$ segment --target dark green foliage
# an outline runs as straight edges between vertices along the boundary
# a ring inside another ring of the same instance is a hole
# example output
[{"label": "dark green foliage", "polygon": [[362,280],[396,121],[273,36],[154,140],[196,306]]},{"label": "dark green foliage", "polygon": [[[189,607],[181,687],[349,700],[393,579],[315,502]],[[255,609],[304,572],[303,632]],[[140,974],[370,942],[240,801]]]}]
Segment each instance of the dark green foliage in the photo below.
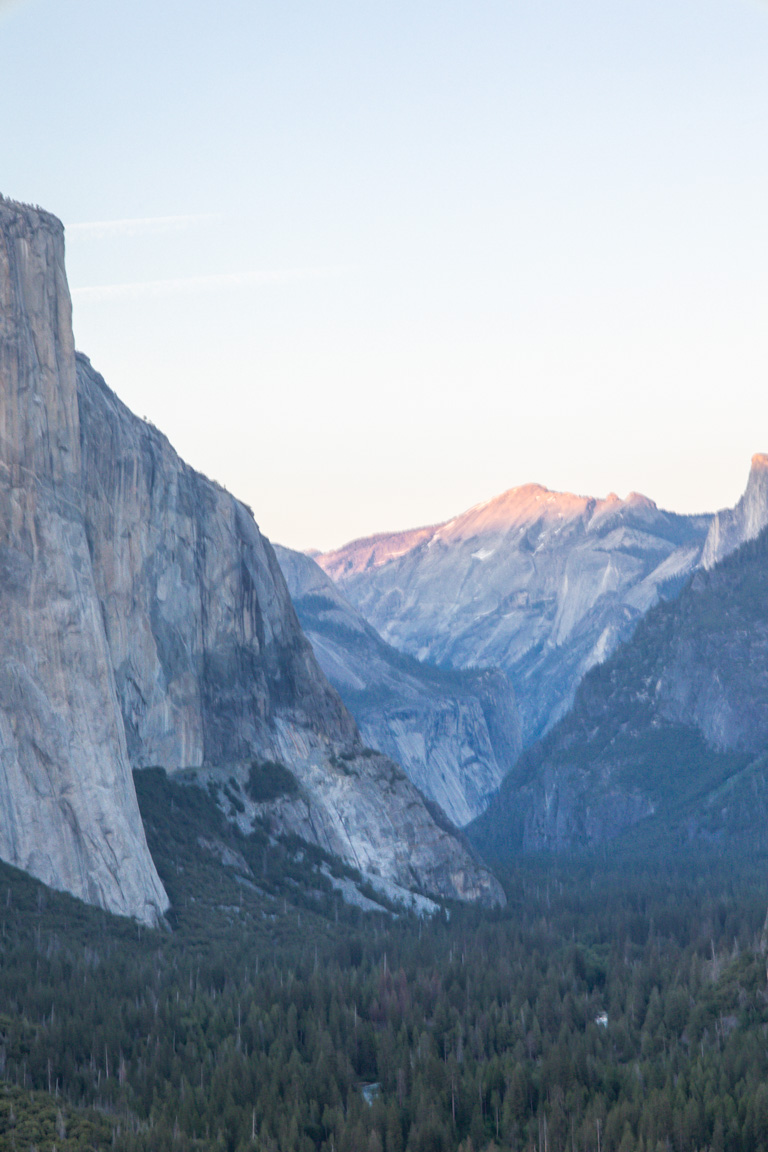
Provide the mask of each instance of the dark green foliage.
[{"label": "dark green foliage", "polygon": [[329,761],[329,765],[337,771],[348,777],[358,777],[359,773],[352,765],[353,756],[346,754],[337,755],[330,755]]},{"label": "dark green foliage", "polygon": [[278,762],[267,760],[262,761],[254,761],[249,771],[249,776],[246,785],[246,792],[255,803],[264,803],[277,799],[282,796],[294,794],[298,791],[298,785],[294,776],[286,766]]},{"label": "dark green foliage", "polygon": [[55,1147],[58,1152],[84,1152],[95,1147],[111,1146],[113,1130],[117,1128],[112,1119],[93,1109],[79,1109],[73,1107],[54,1092],[31,1091],[6,1083],[0,1087],[0,1148],[32,1149],[36,1147],[41,1150]]},{"label": "dark green foliage", "polygon": [[[152,854],[175,905],[171,931],[148,931],[46,890],[24,874],[0,865],[0,1150],[115,1148],[119,1152],[372,1152],[554,1150],[597,1151],[597,1122],[603,1151],[758,1152],[768,1139],[768,993],[761,933],[768,896],[768,859],[698,857],[686,864],[615,867],[601,875],[593,864],[536,860],[518,866],[506,876],[509,909],[488,917],[460,907],[425,924],[340,906],[324,872],[332,862],[298,844],[275,845],[265,833],[245,838],[225,820],[207,792],[150,770],[135,775]],[[380,1085],[367,1104],[361,1088]],[[607,1028],[594,1022],[605,1011]]]},{"label": "dark green foliage", "polygon": [[181,929],[201,943],[216,933],[226,933],[235,922],[247,927],[257,938],[270,937],[276,909],[289,899],[294,906],[336,917],[340,899],[334,891],[330,877],[360,881],[360,874],[316,847],[286,837],[277,842],[259,825],[249,837],[242,834],[237,826],[228,821],[217,806],[215,790],[204,790],[191,783],[168,778],[163,769],[145,769],[134,773],[136,789],[150,849],[173,907],[168,919],[175,931]]}]

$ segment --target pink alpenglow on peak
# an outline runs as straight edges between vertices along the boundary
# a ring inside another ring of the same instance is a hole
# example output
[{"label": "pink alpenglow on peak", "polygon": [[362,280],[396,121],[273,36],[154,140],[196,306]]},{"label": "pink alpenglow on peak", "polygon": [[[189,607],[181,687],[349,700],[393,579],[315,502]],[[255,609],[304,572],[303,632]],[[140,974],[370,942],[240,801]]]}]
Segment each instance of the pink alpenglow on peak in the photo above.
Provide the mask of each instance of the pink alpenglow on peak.
[{"label": "pink alpenglow on peak", "polygon": [[475,506],[441,525],[360,540],[315,558],[387,642],[424,661],[461,668],[500,667],[512,681],[521,713],[524,742],[538,738],[568,709],[579,681],[591,666],[604,660],[666,588],[678,585],[698,565],[710,517],[686,517],[660,510],[651,499],[632,491],[624,500],[613,493],[603,499],[550,490],[539,484],[525,484]]},{"label": "pink alpenglow on peak", "polygon": [[323,553],[307,552],[335,580],[344,581],[359,573],[376,569],[400,559],[416,549],[436,543],[454,544],[484,536],[505,536],[512,532],[527,529],[536,524],[582,522],[587,525],[607,513],[614,515],[625,507],[632,510],[645,509],[652,513],[658,511],[655,502],[634,491],[624,500],[612,492],[604,499],[553,491],[539,484],[531,483],[511,489],[488,501],[477,504],[458,516],[441,524],[391,533],[382,533],[356,540],[338,549]]}]

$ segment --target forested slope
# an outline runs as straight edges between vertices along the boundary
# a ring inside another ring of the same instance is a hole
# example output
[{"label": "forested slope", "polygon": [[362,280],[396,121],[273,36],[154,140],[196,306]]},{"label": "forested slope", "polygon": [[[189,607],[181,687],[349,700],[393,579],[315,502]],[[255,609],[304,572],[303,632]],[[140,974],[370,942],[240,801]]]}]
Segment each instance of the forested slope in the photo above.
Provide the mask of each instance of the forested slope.
[{"label": "forested slope", "polygon": [[0,1148],[156,1152],[263,1149],[272,1152],[482,1152],[505,1149],[647,1150],[757,1150],[768,1142],[768,1001],[761,933],[768,897],[766,856],[748,864],[701,855],[690,867],[609,870],[534,860],[507,877],[508,910],[485,916],[463,909],[427,922],[347,907],[320,878],[329,862],[304,854],[300,845],[246,844],[203,792],[149,772],[137,774],[137,790],[159,872],[177,910],[170,931],[149,931],[47,890],[24,874],[0,865]]}]

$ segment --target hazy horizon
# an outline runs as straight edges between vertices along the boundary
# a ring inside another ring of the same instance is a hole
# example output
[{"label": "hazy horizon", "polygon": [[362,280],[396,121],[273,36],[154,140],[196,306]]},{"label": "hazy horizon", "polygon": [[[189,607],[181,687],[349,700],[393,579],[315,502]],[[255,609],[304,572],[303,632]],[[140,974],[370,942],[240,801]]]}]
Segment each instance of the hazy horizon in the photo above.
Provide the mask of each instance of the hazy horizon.
[{"label": "hazy horizon", "polygon": [[560,0],[374,6],[224,0],[214,11],[199,1],[100,5],[97,0],[0,2],[0,67],[6,100],[0,190],[11,198],[39,203],[64,220],[77,343],[124,401],[163,430],[183,457],[251,505],[265,534],[286,546],[328,550],[354,538],[441,522],[525,482],[596,497],[638,491],[673,512],[706,512],[734,504],[743,491],[752,454],[768,449],[767,203],[768,7],[753,0],[634,0],[621,7],[594,0],[576,9]]}]

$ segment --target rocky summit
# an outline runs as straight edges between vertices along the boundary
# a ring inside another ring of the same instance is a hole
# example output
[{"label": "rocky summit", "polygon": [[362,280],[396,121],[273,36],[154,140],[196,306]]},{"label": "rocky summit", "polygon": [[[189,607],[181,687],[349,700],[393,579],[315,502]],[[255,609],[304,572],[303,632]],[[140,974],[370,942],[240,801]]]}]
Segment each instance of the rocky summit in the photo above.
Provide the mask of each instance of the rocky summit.
[{"label": "rocky summit", "polygon": [[452,822],[462,827],[483,811],[521,751],[520,726],[512,688],[505,674],[495,668],[478,671],[443,670],[416,660],[389,646],[345,597],[340,589],[309,556],[277,546],[276,551],[303,629],[323,670],[354,716],[366,743],[396,760],[419,789],[442,808]]},{"label": "rocky summit", "polygon": [[698,565],[710,518],[680,516],[659,510],[653,502],[634,493],[624,500],[612,495],[603,500],[552,492],[535,484],[509,491],[444,524],[411,532],[373,537],[316,557],[321,566],[388,642],[418,658],[453,667],[499,666],[512,682],[520,712],[524,744],[530,744],[567,711],[584,673],[612,652],[661,594],[675,590]]},{"label": "rocky summit", "polygon": [[499,886],[448,828],[435,822],[421,794],[388,758],[366,750],[352,718],[320,669],[300,626],[274,552],[244,505],[181,461],[163,435],[130,412],[74,347],[61,224],[49,214],[4,200],[0,206],[0,502],[2,508],[0,730],[5,770],[0,785],[0,857],[92,903],[152,922],[169,904],[147,849],[131,776],[131,767],[160,766],[189,780],[241,791],[259,766],[276,765],[292,785],[226,808],[245,832],[253,818],[267,823],[274,834],[296,833],[394,888],[493,904],[504,900]]}]

